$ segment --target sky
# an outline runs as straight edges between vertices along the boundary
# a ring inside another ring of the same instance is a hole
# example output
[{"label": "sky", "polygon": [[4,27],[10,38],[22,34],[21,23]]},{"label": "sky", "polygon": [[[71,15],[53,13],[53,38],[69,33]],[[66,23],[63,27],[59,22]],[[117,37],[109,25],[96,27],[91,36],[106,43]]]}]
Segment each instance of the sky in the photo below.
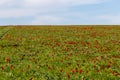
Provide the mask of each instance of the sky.
[{"label": "sky", "polygon": [[0,25],[120,25],[120,0],[0,0]]}]

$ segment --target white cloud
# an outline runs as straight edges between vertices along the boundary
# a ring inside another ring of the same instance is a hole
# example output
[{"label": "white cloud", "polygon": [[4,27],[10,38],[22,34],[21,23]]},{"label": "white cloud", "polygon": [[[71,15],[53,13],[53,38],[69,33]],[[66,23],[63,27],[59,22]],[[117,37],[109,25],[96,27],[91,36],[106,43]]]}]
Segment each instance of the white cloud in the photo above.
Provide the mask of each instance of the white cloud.
[{"label": "white cloud", "polygon": [[[59,25],[64,24],[65,25],[72,24],[75,23],[73,24],[77,24],[79,23],[75,21],[77,21],[77,19],[82,20],[86,20],[86,16],[87,18],[88,16],[87,17],[85,13],[77,12],[68,12],[66,13],[64,12],[62,13],[52,15],[54,14],[42,14],[41,16],[37,15],[32,21],[32,24],[44,24],[42,25],[48,24],[52,24],[50,25],[54,24]],[[72,23],[70,23],[71,21]],[[60,15],[61,14],[63,15]]]},{"label": "white cloud", "polygon": [[49,24],[47,25],[57,24],[61,24],[59,23],[63,21],[66,20],[60,17],[48,15],[44,15],[42,16],[37,16],[32,22],[32,24],[36,24],[34,25],[40,24],[42,25],[47,24],[45,25]]},{"label": "white cloud", "polygon": [[92,4],[100,3],[105,1],[107,0],[24,0],[24,4],[28,6],[38,6],[36,7],[40,6],[44,7],[45,6],[50,6],[48,7],[52,6],[56,7],[57,6],[61,6],[62,8],[63,4],[65,6],[70,6],[79,5]]},{"label": "white cloud", "polygon": [[107,14],[109,15],[101,15],[96,17],[97,20],[99,20],[103,21],[108,22],[111,24],[120,24],[120,14],[116,15],[111,15]]},{"label": "white cloud", "polygon": [[66,6],[81,5],[88,4],[93,4],[100,3],[108,0],[19,0],[21,1],[15,0],[1,0],[0,2],[0,6],[3,7],[8,6],[8,5],[12,6],[16,5],[17,2],[17,6],[19,6],[24,7],[22,6],[26,7],[24,6],[33,7],[40,7],[38,8],[43,7],[47,7],[45,6],[49,7],[53,6],[56,7],[60,6],[61,8],[63,5]]},{"label": "white cloud", "polygon": [[[15,0],[1,0],[0,3],[0,9],[4,8],[5,11],[5,8],[7,10],[15,8],[17,9],[16,13],[19,9],[25,9],[23,8],[27,9],[26,8],[32,9],[36,9],[40,11],[48,10],[53,9],[51,10],[56,9],[54,10],[62,8],[60,9],[63,9],[68,7],[69,6],[83,5],[88,4],[95,4],[100,3],[104,1],[107,1],[105,0],[19,0],[21,1]],[[10,6],[8,7],[6,8],[6,6]]]},{"label": "white cloud", "polygon": [[[35,18],[32,22],[32,24],[57,24],[69,19],[66,18],[66,16],[69,16],[69,18],[71,14],[68,13],[71,13],[67,11],[69,11],[69,7],[80,5],[87,5],[98,4],[109,0],[1,0],[0,3],[0,18],[19,18],[31,16]],[[73,13],[72,16],[76,17],[78,16],[82,18],[85,18],[85,16],[83,16],[79,13]],[[60,12],[62,13],[60,14],[64,16],[58,16],[57,14],[57,16],[52,14],[52,15],[49,13],[59,14],[59,12]],[[61,12],[65,12],[66,13],[63,13]],[[71,12],[72,14],[72,11]]]},{"label": "white cloud", "polygon": [[7,3],[11,1],[12,0],[0,0],[0,5],[7,4],[5,3],[9,4]]},{"label": "white cloud", "polygon": [[1,0],[0,3],[0,18],[5,18],[14,17],[16,18],[28,16],[38,15],[36,14],[44,12],[48,13],[54,11],[52,12],[56,12],[60,10],[63,11],[66,9],[67,10],[69,6],[79,5],[90,4],[101,3],[99,2],[107,1],[105,0],[19,0],[21,1],[13,0]]},{"label": "white cloud", "polygon": [[0,13],[0,18],[18,18],[30,16],[35,15],[37,15],[35,14],[39,12],[37,10],[23,9],[4,9],[6,10],[1,10]]}]

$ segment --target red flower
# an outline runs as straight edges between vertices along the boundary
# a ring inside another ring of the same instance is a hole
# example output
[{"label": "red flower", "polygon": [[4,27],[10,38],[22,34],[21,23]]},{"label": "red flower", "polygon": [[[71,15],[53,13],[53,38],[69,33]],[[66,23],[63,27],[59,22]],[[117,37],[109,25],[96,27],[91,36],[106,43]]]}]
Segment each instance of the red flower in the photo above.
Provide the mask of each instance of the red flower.
[{"label": "red flower", "polygon": [[28,79],[31,80],[33,80],[33,78]]},{"label": "red flower", "polygon": [[10,58],[5,58],[6,63],[7,62],[10,62],[11,61]]},{"label": "red flower", "polygon": [[75,70],[71,70],[72,74],[76,73],[75,72]]},{"label": "red flower", "polygon": [[107,68],[110,68],[112,66],[109,64],[108,63]]},{"label": "red flower", "polygon": [[66,73],[66,75],[68,78],[69,80],[70,78],[70,74]]},{"label": "red flower", "polygon": [[76,72],[78,72],[78,68],[76,68]]},{"label": "red flower", "polygon": [[2,65],[1,69],[4,70],[4,67]]},{"label": "red flower", "polygon": [[10,65],[10,69],[12,70],[13,69],[13,65]]},{"label": "red flower", "polygon": [[90,72],[87,70],[86,73],[87,74]]},{"label": "red flower", "polygon": [[30,65],[28,65],[28,69],[30,69]]},{"label": "red flower", "polygon": [[83,71],[81,68],[79,71],[80,75]]}]

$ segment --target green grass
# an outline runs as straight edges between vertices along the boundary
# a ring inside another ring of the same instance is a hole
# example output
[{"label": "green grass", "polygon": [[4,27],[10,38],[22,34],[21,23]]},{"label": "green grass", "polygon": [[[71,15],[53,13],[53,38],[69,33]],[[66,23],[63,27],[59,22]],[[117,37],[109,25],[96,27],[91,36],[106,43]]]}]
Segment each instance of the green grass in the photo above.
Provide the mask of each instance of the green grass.
[{"label": "green grass", "polygon": [[97,26],[93,26],[71,27],[72,26],[64,27],[52,27],[47,26],[49,27],[1,27],[0,30],[0,36],[4,35],[3,36],[0,41],[0,80],[119,80],[120,78],[120,27],[112,26],[108,27],[104,26],[101,27]]}]

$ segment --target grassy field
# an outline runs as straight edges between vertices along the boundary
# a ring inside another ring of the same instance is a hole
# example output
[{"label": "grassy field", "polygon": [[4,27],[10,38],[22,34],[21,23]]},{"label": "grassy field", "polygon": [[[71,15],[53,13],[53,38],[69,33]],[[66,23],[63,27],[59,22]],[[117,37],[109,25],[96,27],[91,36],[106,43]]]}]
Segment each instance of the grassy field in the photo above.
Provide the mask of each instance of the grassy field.
[{"label": "grassy field", "polygon": [[51,26],[39,27],[13,27],[8,26],[4,27],[0,27],[0,80],[120,80],[120,27],[116,26],[85,26],[68,26],[64,27],[64,26],[60,27],[60,26],[55,27]]}]

